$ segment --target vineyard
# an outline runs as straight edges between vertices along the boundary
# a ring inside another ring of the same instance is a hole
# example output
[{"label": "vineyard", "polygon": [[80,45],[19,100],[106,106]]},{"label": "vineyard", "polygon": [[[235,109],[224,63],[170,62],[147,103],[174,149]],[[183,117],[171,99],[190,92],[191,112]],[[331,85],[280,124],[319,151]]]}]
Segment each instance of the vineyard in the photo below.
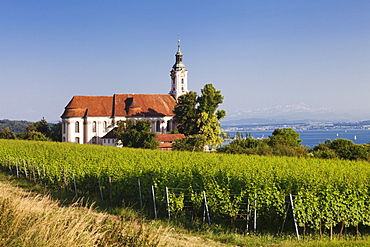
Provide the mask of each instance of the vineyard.
[{"label": "vineyard", "polygon": [[156,199],[163,216],[168,212],[174,213],[172,217],[178,216],[190,205],[196,213],[202,215],[205,195],[211,218],[214,222],[227,222],[238,219],[250,220],[258,223],[261,229],[271,229],[279,231],[283,222],[292,219],[289,195],[293,197],[295,218],[301,233],[308,231],[326,232],[335,229],[341,233],[346,226],[358,230],[359,226],[370,226],[370,167],[368,162],[355,162],[336,160],[324,160],[309,158],[268,157],[203,153],[171,152],[107,147],[64,143],[0,140],[0,158],[2,169],[15,175],[24,175],[48,185],[63,188],[79,196],[100,195],[112,199],[113,203],[145,207],[153,204],[152,190],[155,190]]}]

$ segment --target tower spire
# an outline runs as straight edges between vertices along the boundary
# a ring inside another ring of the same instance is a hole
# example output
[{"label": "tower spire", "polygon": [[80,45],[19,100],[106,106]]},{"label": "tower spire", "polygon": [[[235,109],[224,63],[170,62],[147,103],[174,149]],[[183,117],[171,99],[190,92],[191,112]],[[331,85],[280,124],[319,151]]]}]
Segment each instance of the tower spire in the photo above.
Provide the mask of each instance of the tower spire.
[{"label": "tower spire", "polygon": [[169,93],[177,100],[178,97],[188,92],[187,85],[187,75],[188,71],[187,71],[185,66],[182,61],[182,56],[183,56],[180,49],[180,34],[178,34],[178,47],[177,51],[175,55],[176,60],[174,66],[173,64],[172,69],[170,73],[171,79],[171,89]]},{"label": "tower spire", "polygon": [[181,42],[180,38],[180,34],[178,34],[178,47],[177,54],[181,54],[180,47],[180,42]]},{"label": "tower spire", "polygon": [[183,56],[180,50],[180,34],[178,34],[178,47],[176,55],[175,53],[176,61],[172,68],[177,71],[179,71],[185,69],[186,69],[186,68],[182,61],[182,56]]}]

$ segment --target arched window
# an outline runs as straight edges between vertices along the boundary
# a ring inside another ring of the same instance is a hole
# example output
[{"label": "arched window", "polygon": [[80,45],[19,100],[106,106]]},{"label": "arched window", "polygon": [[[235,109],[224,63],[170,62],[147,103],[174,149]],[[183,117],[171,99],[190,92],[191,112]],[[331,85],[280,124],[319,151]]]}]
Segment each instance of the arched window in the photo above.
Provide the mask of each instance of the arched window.
[{"label": "arched window", "polygon": [[75,143],[79,143],[78,144],[80,143],[80,138],[78,137],[75,138]]},{"label": "arched window", "polygon": [[183,80],[182,78],[181,83],[184,84],[184,79]]},{"label": "arched window", "polygon": [[80,122],[76,121],[75,126],[75,133],[79,133],[79,123]]},{"label": "arched window", "polygon": [[92,124],[92,132],[96,132],[96,122],[95,120]]},{"label": "arched window", "polygon": [[166,131],[169,132],[171,131],[171,121],[167,121],[167,124]]},{"label": "arched window", "polygon": [[106,132],[107,132],[107,123],[105,120],[103,123],[103,131]]},{"label": "arched window", "polygon": [[161,129],[160,127],[160,123],[159,119],[156,123],[156,132],[160,132],[160,128]]}]

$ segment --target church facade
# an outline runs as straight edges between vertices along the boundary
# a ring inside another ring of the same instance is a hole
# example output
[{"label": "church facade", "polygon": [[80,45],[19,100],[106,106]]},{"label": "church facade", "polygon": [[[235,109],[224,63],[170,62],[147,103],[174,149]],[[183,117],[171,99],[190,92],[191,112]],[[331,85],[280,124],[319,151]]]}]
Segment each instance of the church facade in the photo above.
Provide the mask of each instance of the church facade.
[{"label": "church facade", "polygon": [[174,115],[173,111],[178,97],[188,92],[188,72],[182,61],[183,56],[180,50],[180,40],[178,40],[178,48],[175,56],[176,60],[170,72],[171,82],[169,94],[115,94],[112,96],[74,96],[67,105],[62,115],[62,141],[84,144],[98,144],[103,145],[103,137],[116,126],[118,121],[130,119],[137,120],[143,120],[151,122],[151,131],[158,134],[167,134],[176,127],[173,120]]}]

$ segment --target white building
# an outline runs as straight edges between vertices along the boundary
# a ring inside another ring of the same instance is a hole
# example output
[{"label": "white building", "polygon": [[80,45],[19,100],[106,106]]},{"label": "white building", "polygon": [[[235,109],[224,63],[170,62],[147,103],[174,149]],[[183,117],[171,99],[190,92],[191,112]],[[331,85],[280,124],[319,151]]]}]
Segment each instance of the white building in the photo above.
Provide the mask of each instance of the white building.
[{"label": "white building", "polygon": [[[173,111],[178,97],[188,92],[187,70],[182,61],[182,54],[180,50],[180,40],[178,40],[178,49],[175,55],[176,61],[170,72],[171,80],[171,86],[169,94],[115,94],[112,96],[74,96],[65,108],[64,112],[61,117],[62,119],[62,142],[73,142],[83,144],[94,144],[107,145],[107,143],[103,143],[102,137],[115,127],[118,120],[125,120],[129,119],[150,121],[152,125],[151,131],[160,134],[165,134],[174,129],[175,127],[173,120],[174,115]],[[106,142],[111,142],[108,138]],[[111,146],[116,144],[109,143]]]}]

